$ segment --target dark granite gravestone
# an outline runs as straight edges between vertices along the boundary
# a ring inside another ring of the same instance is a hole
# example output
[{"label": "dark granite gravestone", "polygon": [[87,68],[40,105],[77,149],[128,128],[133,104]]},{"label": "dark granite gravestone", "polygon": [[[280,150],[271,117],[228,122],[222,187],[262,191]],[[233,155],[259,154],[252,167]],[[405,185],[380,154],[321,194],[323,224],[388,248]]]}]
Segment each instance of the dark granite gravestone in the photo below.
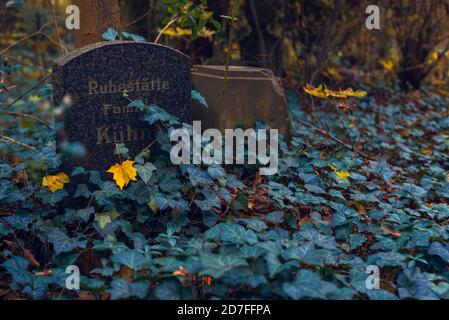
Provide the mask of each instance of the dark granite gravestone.
[{"label": "dark granite gravestone", "polygon": [[[153,131],[148,123],[141,120],[143,113],[137,109],[129,106],[130,100],[142,100],[148,105],[154,104],[163,108],[185,122],[191,122],[191,61],[189,57],[173,49],[156,44],[122,41],[97,43],[79,49],[59,58],[54,64],[52,80],[54,88],[54,102],[56,107],[63,101],[72,101],[63,114],[64,129],[58,136],[58,146],[63,142],[79,142],[86,148],[86,154],[83,158],[71,161],[68,167],[81,166],[85,168],[104,171],[119,161],[115,154],[116,144],[124,143],[133,157],[148,146],[154,139]],[[126,90],[128,98],[123,95]]]}]

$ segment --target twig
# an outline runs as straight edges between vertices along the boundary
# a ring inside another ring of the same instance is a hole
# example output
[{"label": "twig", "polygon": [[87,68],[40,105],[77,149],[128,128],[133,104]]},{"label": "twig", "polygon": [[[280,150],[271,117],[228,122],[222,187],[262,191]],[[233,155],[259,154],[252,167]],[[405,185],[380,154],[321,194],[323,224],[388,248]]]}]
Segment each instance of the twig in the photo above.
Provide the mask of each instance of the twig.
[{"label": "twig", "polygon": [[170,21],[169,22],[160,32],[156,38],[154,42],[156,44],[157,44],[165,31],[172,25],[177,21],[179,20],[179,18],[175,18]]},{"label": "twig", "polygon": [[[280,58],[279,58],[277,66],[276,65],[277,71],[279,76],[283,76],[285,73],[284,74],[283,61],[283,57],[282,59],[285,49],[285,41],[288,23],[290,14],[289,13],[289,4],[288,0],[284,0],[283,3],[283,20],[281,30],[281,34],[277,44],[275,45],[279,45]],[[271,54],[273,56],[275,55],[274,51],[276,46],[273,46],[273,48]]]},{"label": "twig", "polygon": [[158,140],[153,140],[148,146],[141,150],[138,154],[140,154],[144,152],[153,146],[157,141]]},{"label": "twig", "polygon": [[4,110],[6,110],[8,109],[23,98],[29,93],[34,90],[51,77],[50,76],[50,75],[47,76],[38,81],[38,83],[15,99],[14,101],[9,104],[5,106]]},{"label": "twig", "polygon": [[21,42],[22,42],[33,37],[41,34],[45,27],[47,27],[50,23],[51,22],[47,22],[41,26],[39,30],[33,33],[23,37],[8,46],[1,51],[0,50],[0,55],[2,55],[15,46]]},{"label": "twig", "polygon": [[17,140],[7,136],[2,135],[1,137],[0,135],[0,141],[3,141],[12,143],[17,145],[26,149],[34,150],[38,150],[36,148],[32,146],[21,142]]},{"label": "twig", "polygon": [[259,40],[259,45],[261,46],[262,56],[262,66],[266,68],[267,67],[268,67],[266,62],[267,56],[267,51],[265,42],[260,25],[257,10],[255,5],[254,0],[249,0],[249,3],[250,7],[254,20]]},{"label": "twig", "polygon": [[5,295],[9,293],[10,291],[11,293],[11,289],[6,289],[6,290],[0,293],[0,297]]},{"label": "twig", "polygon": [[355,147],[344,142],[327,131],[317,127],[307,122],[300,119],[297,119],[298,122],[304,125],[309,127],[325,136],[329,137],[331,139],[340,144],[351,151],[355,152],[361,155],[362,157],[375,161],[376,159],[360,151],[356,148]]},{"label": "twig", "polygon": [[[42,31],[53,22],[52,21],[48,21],[42,25],[37,31],[23,37],[11,44],[6,47],[0,51],[0,55],[4,55],[6,52],[20,43],[24,41],[39,35],[43,35],[54,43],[57,43]],[[57,44],[66,51],[67,51],[66,47],[62,45],[62,43]],[[60,18],[65,16],[63,15],[59,15],[61,16],[55,16],[55,19]]]},{"label": "twig", "polygon": [[65,52],[60,49],[65,47],[62,45],[62,41],[60,36],[59,31],[58,19],[56,15],[56,5],[54,0],[48,0],[48,2],[51,8],[54,26],[57,39],[57,44],[58,42],[60,54],[64,54]]},{"label": "twig", "polygon": [[230,25],[229,32],[227,48],[226,62],[225,69],[224,81],[220,100],[220,108],[223,110],[225,93],[227,88],[228,78],[229,67],[231,59],[231,50],[233,38],[233,31],[234,31],[233,27],[234,27],[237,14],[240,7],[240,0],[234,0],[232,9],[231,16],[232,21]]},{"label": "twig", "polygon": [[154,8],[150,8],[148,11],[136,19],[127,24],[122,26],[122,29],[125,29],[130,26],[138,22],[147,16],[152,12],[154,11]]},{"label": "twig", "polygon": [[59,43],[53,39],[48,35],[44,32],[41,32],[42,37],[43,36],[53,43],[58,46],[62,49],[63,49],[64,53],[68,53],[69,52],[66,46],[65,46],[61,43]]},{"label": "twig", "polygon": [[32,115],[20,112],[5,111],[1,110],[0,109],[0,113],[4,113],[2,114],[17,116],[23,118],[32,120],[37,122],[45,126],[50,129],[51,129],[51,125],[47,122]]}]

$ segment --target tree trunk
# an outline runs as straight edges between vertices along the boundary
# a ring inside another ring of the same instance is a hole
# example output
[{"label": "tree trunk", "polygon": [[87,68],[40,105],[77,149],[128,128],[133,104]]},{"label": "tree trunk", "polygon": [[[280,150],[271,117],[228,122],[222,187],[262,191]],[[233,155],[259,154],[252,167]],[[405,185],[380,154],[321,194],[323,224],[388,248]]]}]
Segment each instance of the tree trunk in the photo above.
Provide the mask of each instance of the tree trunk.
[{"label": "tree trunk", "polygon": [[109,27],[113,27],[114,29],[119,30],[121,26],[120,21],[120,14],[118,2],[117,0],[72,0],[72,3],[80,8],[80,30],[77,30],[76,35],[76,46],[79,48],[93,43],[102,42],[102,35]]}]

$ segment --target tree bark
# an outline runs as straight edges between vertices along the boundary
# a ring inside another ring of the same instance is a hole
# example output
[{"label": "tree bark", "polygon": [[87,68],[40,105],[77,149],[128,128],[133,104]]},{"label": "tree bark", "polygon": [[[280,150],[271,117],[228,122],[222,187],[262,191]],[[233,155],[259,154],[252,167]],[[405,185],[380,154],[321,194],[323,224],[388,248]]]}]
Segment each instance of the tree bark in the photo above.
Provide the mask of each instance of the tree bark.
[{"label": "tree bark", "polygon": [[77,30],[76,35],[76,44],[77,48],[102,41],[102,34],[110,27],[119,30],[121,25],[120,20],[120,14],[118,2],[117,0],[72,0],[72,3],[80,8],[80,30]]}]

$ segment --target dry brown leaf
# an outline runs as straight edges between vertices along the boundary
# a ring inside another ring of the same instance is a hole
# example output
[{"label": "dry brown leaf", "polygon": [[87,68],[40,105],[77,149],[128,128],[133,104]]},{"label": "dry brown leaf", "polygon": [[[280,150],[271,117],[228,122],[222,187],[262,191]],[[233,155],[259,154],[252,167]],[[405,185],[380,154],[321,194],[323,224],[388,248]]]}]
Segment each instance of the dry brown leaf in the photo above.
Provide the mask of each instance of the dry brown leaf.
[{"label": "dry brown leaf", "polygon": [[396,231],[386,228],[382,228],[383,232],[390,234],[396,237],[400,237],[401,235],[402,234],[398,231]]},{"label": "dry brown leaf", "polygon": [[125,266],[121,268],[120,273],[121,277],[126,279],[131,282],[134,271],[130,268],[126,266]]},{"label": "dry brown leaf", "polygon": [[173,272],[173,276],[177,276],[186,277],[190,274],[189,273],[183,266],[180,266],[177,271],[175,271]]},{"label": "dry brown leaf", "polygon": [[45,268],[42,272],[38,272],[33,275],[37,276],[50,276],[52,274],[52,270],[46,269]]},{"label": "dry brown leaf", "polygon": [[89,301],[96,300],[96,298],[92,293],[85,291],[83,291],[79,293],[78,300]]},{"label": "dry brown leaf", "polygon": [[38,261],[36,259],[31,251],[27,249],[24,249],[23,252],[24,257],[27,259],[31,266],[38,267],[40,267],[40,265]]}]

